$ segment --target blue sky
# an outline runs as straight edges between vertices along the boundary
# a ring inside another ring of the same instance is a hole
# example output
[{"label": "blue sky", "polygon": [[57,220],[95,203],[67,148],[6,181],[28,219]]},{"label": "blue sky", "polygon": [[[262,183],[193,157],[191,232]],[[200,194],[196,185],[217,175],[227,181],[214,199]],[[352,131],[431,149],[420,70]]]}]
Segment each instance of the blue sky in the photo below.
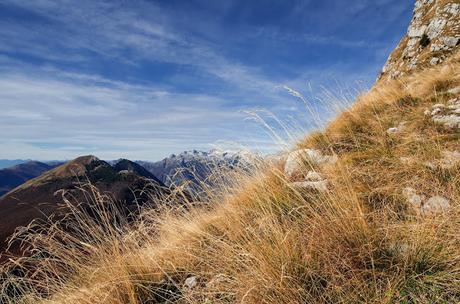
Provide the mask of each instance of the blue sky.
[{"label": "blue sky", "polygon": [[[335,103],[352,97],[359,90],[369,88],[377,76],[387,57],[404,33],[412,13],[412,1],[390,0],[239,0],[96,1],[90,0],[0,0],[0,126],[1,158],[68,159],[84,154],[93,154],[106,159],[124,157],[132,159],[157,160],[181,150],[246,147],[263,151],[270,151],[279,147],[262,123],[249,114],[257,112],[283,139],[287,138],[272,114],[295,135],[322,124],[330,118]],[[320,114],[311,116],[302,102],[287,90],[286,86],[303,94],[308,104]]]}]

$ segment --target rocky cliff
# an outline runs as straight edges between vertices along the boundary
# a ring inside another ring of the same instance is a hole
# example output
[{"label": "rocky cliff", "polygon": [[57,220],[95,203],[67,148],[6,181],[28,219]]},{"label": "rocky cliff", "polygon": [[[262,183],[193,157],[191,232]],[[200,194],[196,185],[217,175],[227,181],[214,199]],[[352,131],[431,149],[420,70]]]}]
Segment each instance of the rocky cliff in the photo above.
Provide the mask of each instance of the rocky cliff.
[{"label": "rocky cliff", "polygon": [[460,46],[460,0],[417,0],[415,4],[414,14],[408,29],[407,33],[396,48],[391,54],[380,75],[380,79],[394,79],[427,66],[433,66],[441,63],[451,55]]}]

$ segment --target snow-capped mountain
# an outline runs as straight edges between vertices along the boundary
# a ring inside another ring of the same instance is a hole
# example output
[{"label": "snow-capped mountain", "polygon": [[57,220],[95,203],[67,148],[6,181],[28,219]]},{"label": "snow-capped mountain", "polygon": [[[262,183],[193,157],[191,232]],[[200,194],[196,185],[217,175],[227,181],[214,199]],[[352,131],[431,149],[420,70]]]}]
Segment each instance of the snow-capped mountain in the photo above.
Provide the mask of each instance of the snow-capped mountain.
[{"label": "snow-capped mountain", "polygon": [[220,177],[221,173],[231,170],[251,170],[261,157],[254,153],[246,150],[232,151],[214,149],[208,152],[195,150],[191,151],[185,151],[179,154],[173,154],[161,161],[155,162],[138,161],[138,163],[149,171],[165,184],[169,186],[173,185],[177,186],[187,184],[187,188],[195,190],[198,189],[200,184],[212,185],[214,180]]}]

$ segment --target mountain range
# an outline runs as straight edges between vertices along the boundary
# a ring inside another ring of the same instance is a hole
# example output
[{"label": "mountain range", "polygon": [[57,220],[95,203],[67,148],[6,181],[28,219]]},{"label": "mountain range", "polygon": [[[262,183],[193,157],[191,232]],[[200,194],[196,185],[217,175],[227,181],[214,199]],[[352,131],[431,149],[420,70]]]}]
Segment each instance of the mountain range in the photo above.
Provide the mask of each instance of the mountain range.
[{"label": "mountain range", "polygon": [[258,155],[246,150],[230,151],[226,151],[214,149],[208,152],[195,150],[191,151],[185,151],[179,154],[173,154],[160,161],[156,162],[136,161],[141,165],[157,177],[168,186],[185,186],[186,189],[193,192],[199,191],[203,185],[210,186],[218,179],[225,175],[225,172],[231,170],[249,170],[262,158]]},{"label": "mountain range", "polygon": [[138,207],[148,201],[151,195],[157,196],[170,195],[170,190],[152,174],[139,165],[128,160],[120,160],[114,167],[92,155],[80,157],[54,168],[40,162],[31,162],[8,169],[18,174],[10,174],[9,177],[16,177],[15,181],[45,172],[38,176],[29,180],[2,196],[0,200],[0,247],[4,247],[6,239],[20,226],[27,226],[32,220],[48,218],[50,216],[60,216],[66,212],[68,206],[64,205],[64,200],[73,204],[88,203],[91,196],[91,189],[86,187],[89,183],[102,194],[109,194],[114,201],[121,202],[123,207],[128,211],[135,211]]},{"label": "mountain range", "polygon": [[[254,164],[256,159],[260,159],[261,157],[249,151],[244,150],[234,151],[226,151],[214,149],[210,151],[187,151],[177,154],[172,154],[160,161],[155,162],[147,161],[130,161],[122,159],[107,161],[115,170],[120,171],[124,170],[133,171],[139,175],[148,178],[157,179],[167,186],[179,186],[186,185],[187,189],[191,190],[199,188],[202,183],[210,184],[216,172],[222,172],[226,170],[243,169],[250,169]],[[1,196],[31,179],[39,176],[45,172],[63,164],[65,162],[54,161],[38,162],[40,161],[7,160],[2,160],[4,164],[10,163],[23,162],[6,168],[0,169],[0,196]]]},{"label": "mountain range", "polygon": [[18,227],[26,226],[34,220],[47,218],[51,216],[59,216],[67,212],[63,202],[69,201],[75,204],[88,202],[88,197],[84,190],[86,185],[90,184],[103,194],[109,194],[114,201],[122,202],[123,208],[131,212],[149,200],[151,195],[159,196],[172,194],[170,189],[184,185],[185,193],[194,194],[198,193],[202,182],[212,186],[212,173],[238,169],[248,170],[254,162],[256,156],[250,152],[244,151],[235,152],[215,150],[205,152],[193,150],[170,156],[158,162],[139,161],[135,162],[125,159],[121,159],[113,161],[104,161],[90,155],[80,157],[64,163],[53,162],[47,163],[35,161],[30,161],[0,170],[0,219],[0,248],[6,246],[6,239],[13,234]]}]

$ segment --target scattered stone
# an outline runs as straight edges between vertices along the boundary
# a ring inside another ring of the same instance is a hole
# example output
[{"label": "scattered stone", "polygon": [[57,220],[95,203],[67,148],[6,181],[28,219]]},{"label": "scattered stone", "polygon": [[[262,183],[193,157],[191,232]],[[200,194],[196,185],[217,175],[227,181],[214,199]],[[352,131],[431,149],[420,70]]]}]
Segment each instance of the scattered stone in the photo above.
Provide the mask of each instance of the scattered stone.
[{"label": "scattered stone", "polygon": [[289,184],[292,188],[298,191],[307,190],[316,190],[320,192],[324,192],[328,191],[328,182],[327,180],[323,180],[321,181],[309,181],[293,182]]},{"label": "scattered stone", "polygon": [[453,88],[448,90],[447,92],[450,94],[456,95],[460,94],[460,86]]},{"label": "scattered stone", "polygon": [[441,61],[441,59],[437,57],[433,57],[430,61],[430,65],[434,66],[435,65],[439,64]]},{"label": "scattered stone", "polygon": [[436,104],[432,106],[431,110],[426,110],[424,115],[430,116],[432,121],[436,124],[441,125],[448,129],[460,129],[460,99],[456,98],[458,99],[453,99],[449,101],[447,106],[444,104]]},{"label": "scattered stone", "polygon": [[428,162],[424,162],[423,165],[432,170],[436,170],[438,168],[437,165],[432,162],[426,161]]},{"label": "scattered stone", "polygon": [[446,115],[435,117],[433,117],[433,121],[437,124],[442,125],[447,128],[450,129],[456,129],[460,128],[460,115],[457,115],[457,113],[452,114],[454,115]]},{"label": "scattered stone", "polygon": [[319,173],[315,171],[309,171],[306,177],[305,178],[306,181],[320,181],[324,180],[324,177]]},{"label": "scattered stone", "polygon": [[447,199],[441,196],[433,196],[423,205],[422,210],[425,214],[434,214],[443,212],[450,208],[450,201]]},{"label": "scattered stone", "polygon": [[303,176],[306,170],[303,166],[303,164],[307,164],[311,166],[319,166],[327,164],[333,164],[337,162],[337,156],[335,155],[332,156],[324,155],[319,151],[314,149],[303,149],[291,152],[288,156],[285,165],[284,172],[287,178],[291,180],[300,176]]},{"label": "scattered stone", "polygon": [[447,23],[447,21],[446,19],[442,17],[437,17],[439,18],[433,18],[428,25],[426,33],[428,37],[432,40],[438,37],[444,28]]},{"label": "scattered stone", "polygon": [[442,40],[445,43],[443,44],[449,48],[452,48],[456,46],[459,42],[460,38],[458,37],[443,37]]},{"label": "scattered stone", "polygon": [[196,276],[190,276],[192,277],[188,277],[185,281],[184,284],[187,288],[192,289],[197,286],[198,282],[198,277]]},{"label": "scattered stone", "polygon": [[400,132],[403,131],[406,125],[406,122],[400,122],[398,126],[396,127],[389,128],[386,132],[388,133],[386,134],[395,134]]},{"label": "scattered stone", "polygon": [[443,157],[440,162],[440,167],[444,169],[450,169],[460,163],[460,152],[456,151],[443,151],[442,153]]},{"label": "scattered stone", "polygon": [[391,127],[393,128],[389,128],[387,131],[388,134],[393,134],[398,132],[398,128],[396,127]]},{"label": "scattered stone", "polygon": [[407,187],[403,189],[403,195],[413,208],[414,208],[418,211],[420,209],[425,198],[423,195],[418,195],[415,189],[410,187]]}]

